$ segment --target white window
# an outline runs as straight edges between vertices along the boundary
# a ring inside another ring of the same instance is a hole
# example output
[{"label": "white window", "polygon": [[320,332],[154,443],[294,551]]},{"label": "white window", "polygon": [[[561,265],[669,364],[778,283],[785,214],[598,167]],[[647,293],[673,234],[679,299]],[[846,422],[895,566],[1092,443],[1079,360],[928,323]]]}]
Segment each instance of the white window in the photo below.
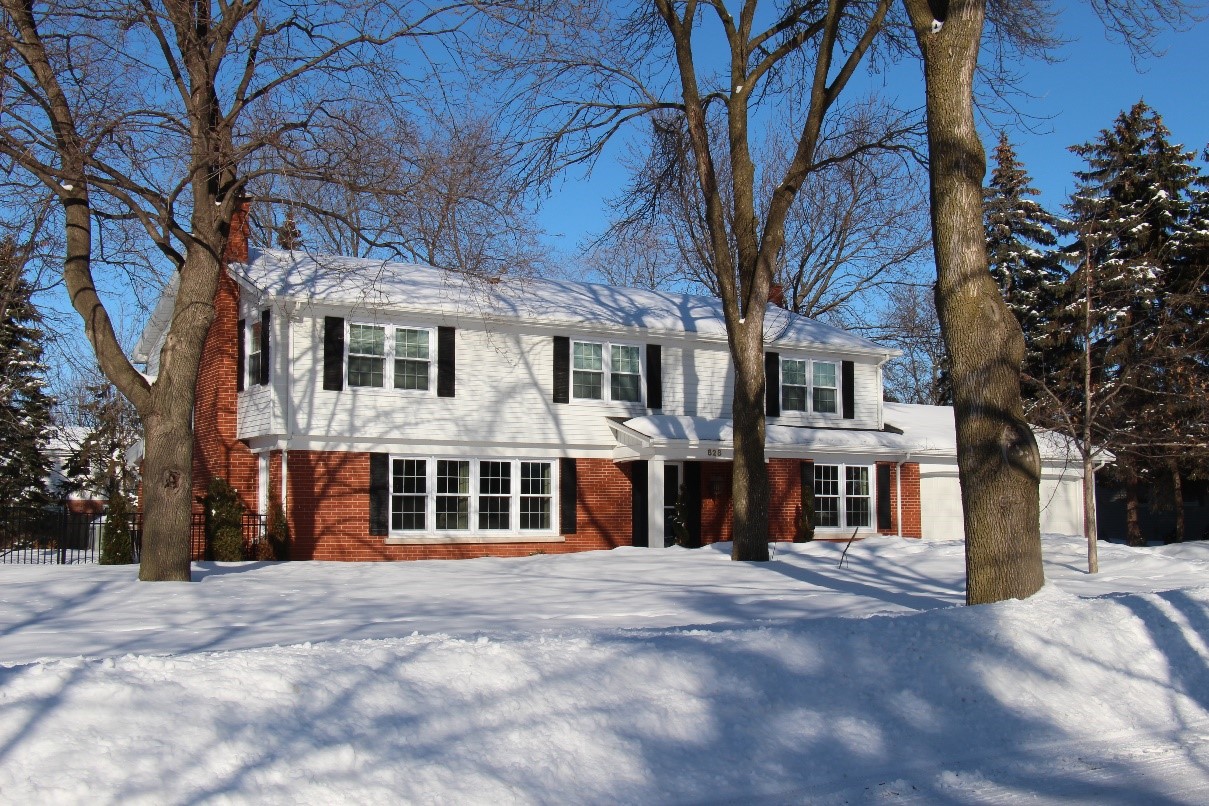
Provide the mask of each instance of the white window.
[{"label": "white window", "polygon": [[838,412],[837,403],[836,363],[832,362],[824,362],[814,361],[813,366],[813,411],[821,413],[834,413]]},{"label": "white window", "polygon": [[430,332],[425,330],[402,328],[396,328],[395,335],[394,387],[400,389],[427,391],[429,387],[430,365]]},{"label": "white window", "polygon": [[381,326],[350,324],[349,329],[348,370],[348,386],[381,388],[384,384],[385,348],[385,328]]},{"label": "white window", "polygon": [[797,411],[804,412],[812,410],[817,413],[836,414],[838,410],[837,364],[834,362],[812,361],[801,359],[781,359],[781,408],[785,411]]},{"label": "white window", "polygon": [[554,466],[552,462],[504,459],[445,459],[392,457],[391,490],[391,529],[396,532],[425,533],[459,532],[473,534],[550,533],[553,527]]},{"label": "white window", "polygon": [[872,523],[872,499],[869,466],[824,465],[816,464],[814,468],[814,483],[816,526],[820,528],[847,528],[870,527]]},{"label": "white window", "polygon": [[248,349],[247,372],[247,386],[260,384],[262,376],[262,361],[263,357],[262,348],[263,324],[259,319],[251,322]]},{"label": "white window", "polygon": [[425,392],[431,391],[432,349],[432,329],[360,324],[348,325],[348,358],[347,365],[348,383],[350,387],[390,388]]},{"label": "white window", "polygon": [[572,397],[576,399],[627,402],[642,402],[642,352],[640,346],[632,345],[573,342],[572,353]]}]

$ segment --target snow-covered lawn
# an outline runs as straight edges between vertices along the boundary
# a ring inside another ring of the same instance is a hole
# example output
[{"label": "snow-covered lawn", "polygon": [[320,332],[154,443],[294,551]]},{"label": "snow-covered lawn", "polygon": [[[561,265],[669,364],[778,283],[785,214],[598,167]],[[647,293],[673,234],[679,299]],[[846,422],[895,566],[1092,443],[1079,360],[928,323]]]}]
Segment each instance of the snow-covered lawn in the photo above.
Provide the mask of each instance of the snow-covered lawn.
[{"label": "snow-covered lawn", "polygon": [[1082,541],[1054,536],[1045,538],[1048,587],[1028,601],[964,609],[962,544],[883,539],[854,545],[840,568],[841,544],[780,545],[774,563],[731,564],[725,545],[696,551],[631,549],[568,556],[360,565],[326,563],[198,565],[194,584],[138,584],[133,567],[0,567],[0,801],[7,803],[853,803],[1206,803],[1209,791],[1209,543],[1138,550],[1102,543],[1100,576],[1082,574]]}]

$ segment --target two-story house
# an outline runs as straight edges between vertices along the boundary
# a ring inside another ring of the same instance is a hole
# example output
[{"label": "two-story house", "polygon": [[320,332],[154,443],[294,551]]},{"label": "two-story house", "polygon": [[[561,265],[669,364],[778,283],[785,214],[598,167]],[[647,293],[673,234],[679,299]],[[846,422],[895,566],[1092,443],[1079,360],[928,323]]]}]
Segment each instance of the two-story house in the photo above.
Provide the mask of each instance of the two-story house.
[{"label": "two-story house", "polygon": [[[255,512],[279,501],[286,513],[296,558],[367,560],[521,555],[636,546],[664,546],[677,518],[693,541],[729,540],[732,374],[720,302],[711,298],[559,280],[511,279],[492,284],[425,266],[282,251],[251,252],[234,243],[196,386],[194,485],[199,497],[212,476],[226,477]],[[951,409],[882,403],[882,368],[895,352],[836,328],[771,307],[767,319],[767,462],[772,485],[770,540],[793,540],[800,532],[805,494],[813,491],[817,537],[892,535],[958,537],[961,530]],[[1078,532],[1078,480],[1063,455],[1046,450],[1049,531]],[[152,376],[174,299],[169,288],[144,333],[136,354]]]}]

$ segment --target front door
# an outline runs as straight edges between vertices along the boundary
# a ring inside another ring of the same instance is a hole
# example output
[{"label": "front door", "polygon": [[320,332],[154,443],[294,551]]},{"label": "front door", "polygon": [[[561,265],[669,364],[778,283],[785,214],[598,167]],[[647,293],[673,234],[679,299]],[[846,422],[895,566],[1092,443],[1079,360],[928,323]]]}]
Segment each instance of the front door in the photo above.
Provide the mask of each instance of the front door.
[{"label": "front door", "polygon": [[678,513],[677,506],[681,493],[682,481],[682,468],[681,464],[667,463],[665,467],[664,484],[664,546],[675,545],[677,538],[676,527],[681,517]]}]

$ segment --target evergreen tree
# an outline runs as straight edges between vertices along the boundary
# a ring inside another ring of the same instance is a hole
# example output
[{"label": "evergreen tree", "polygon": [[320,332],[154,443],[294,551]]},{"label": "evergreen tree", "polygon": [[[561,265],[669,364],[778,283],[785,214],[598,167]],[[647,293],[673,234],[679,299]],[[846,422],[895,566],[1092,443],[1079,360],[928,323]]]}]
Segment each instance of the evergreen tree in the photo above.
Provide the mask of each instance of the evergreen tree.
[{"label": "evergreen tree", "polygon": [[67,397],[75,404],[68,406],[68,417],[87,432],[69,463],[69,483],[73,489],[98,491],[111,500],[117,494],[134,492],[135,474],[126,461],[126,453],[141,437],[141,429],[135,408],[100,374]]},{"label": "evergreen tree", "polygon": [[103,532],[99,562],[106,565],[123,564],[130,564],[134,562],[133,543],[130,527],[129,506],[125,495],[119,491],[109,499]]},{"label": "evergreen tree", "polygon": [[1094,415],[1095,438],[1117,454],[1115,471],[1126,486],[1129,542],[1142,542],[1138,506],[1140,488],[1179,449],[1170,432],[1181,391],[1178,379],[1187,368],[1188,350],[1171,348],[1185,318],[1177,310],[1182,303],[1180,264],[1188,253],[1194,182],[1193,154],[1172,143],[1160,116],[1140,100],[1091,142],[1071,148],[1087,162],[1087,170],[1075,173],[1079,186],[1069,205],[1072,231],[1078,240],[1067,250],[1076,266],[1070,287],[1072,301],[1089,300],[1089,315],[1081,322],[1077,304],[1065,306],[1072,320],[1066,329],[1075,343],[1085,339],[1091,362],[1090,383],[1056,382],[1064,396],[1085,395],[1096,404],[1087,408],[1084,419]]},{"label": "evergreen tree", "polygon": [[1025,372],[1035,375],[1042,374],[1041,361],[1052,349],[1052,315],[1058,306],[1067,274],[1063,268],[1057,246],[1057,233],[1062,223],[1031,197],[1039,195],[1006,135],[1002,132],[993,154],[994,167],[984,194],[984,217],[990,270],[1010,310],[1021,325],[1026,343]]},{"label": "evergreen tree", "polygon": [[206,515],[206,528],[214,560],[222,562],[239,562],[245,559],[244,542],[242,524],[244,509],[237,492],[225,479],[215,477],[210,481],[205,499]]},{"label": "evergreen tree", "polygon": [[33,288],[22,275],[23,267],[12,242],[0,242],[0,287],[6,288],[6,304],[0,317],[0,473],[0,499],[5,507],[42,507],[49,503],[46,481],[51,467],[44,451],[51,428],[51,399],[45,391],[41,317],[31,300]]}]

